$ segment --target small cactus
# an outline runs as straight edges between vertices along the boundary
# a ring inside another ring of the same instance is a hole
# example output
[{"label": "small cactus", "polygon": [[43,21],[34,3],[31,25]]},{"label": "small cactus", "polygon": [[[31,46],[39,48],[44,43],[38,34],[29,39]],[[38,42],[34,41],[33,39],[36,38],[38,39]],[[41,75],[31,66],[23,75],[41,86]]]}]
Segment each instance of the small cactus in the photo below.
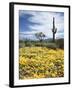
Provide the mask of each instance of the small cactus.
[{"label": "small cactus", "polygon": [[55,18],[53,16],[53,30],[52,28],[53,35],[53,42],[55,42],[55,35],[57,31],[57,28],[55,28]]}]

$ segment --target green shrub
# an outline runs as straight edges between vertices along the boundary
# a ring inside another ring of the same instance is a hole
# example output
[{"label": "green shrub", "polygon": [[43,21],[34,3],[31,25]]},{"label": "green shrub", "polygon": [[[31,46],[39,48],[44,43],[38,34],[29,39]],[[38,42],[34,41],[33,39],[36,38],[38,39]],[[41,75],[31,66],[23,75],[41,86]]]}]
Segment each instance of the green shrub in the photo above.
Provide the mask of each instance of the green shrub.
[{"label": "green shrub", "polygon": [[58,47],[58,48],[63,49],[64,49],[64,39],[58,39],[57,41],[56,39],[56,43]]},{"label": "green shrub", "polygon": [[57,49],[59,47],[54,43],[50,43],[45,47],[52,49]]}]

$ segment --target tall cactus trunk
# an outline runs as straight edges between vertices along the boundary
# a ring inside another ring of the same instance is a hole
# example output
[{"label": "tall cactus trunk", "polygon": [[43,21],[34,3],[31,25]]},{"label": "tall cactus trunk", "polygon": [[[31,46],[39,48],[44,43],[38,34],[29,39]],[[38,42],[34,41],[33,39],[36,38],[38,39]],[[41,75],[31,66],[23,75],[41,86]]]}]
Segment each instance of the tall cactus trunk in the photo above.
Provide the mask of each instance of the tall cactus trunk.
[{"label": "tall cactus trunk", "polygon": [[53,33],[53,42],[55,42],[55,33]]},{"label": "tall cactus trunk", "polygon": [[53,26],[52,30],[53,36],[53,42],[55,42],[55,35],[57,31],[57,28],[55,28],[55,18],[53,16]]}]

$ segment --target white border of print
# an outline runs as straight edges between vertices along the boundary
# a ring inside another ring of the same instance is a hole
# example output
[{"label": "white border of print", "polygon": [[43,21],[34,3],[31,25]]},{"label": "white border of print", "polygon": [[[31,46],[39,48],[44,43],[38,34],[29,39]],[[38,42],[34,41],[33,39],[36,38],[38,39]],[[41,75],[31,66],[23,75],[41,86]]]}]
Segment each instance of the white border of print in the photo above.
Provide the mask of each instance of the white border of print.
[{"label": "white border of print", "polygon": [[[68,73],[69,67],[68,69],[69,65],[68,67],[69,64],[68,59],[69,58],[68,54],[69,48],[68,50],[69,45],[68,47],[68,43],[69,37],[68,39],[69,35],[68,37],[69,33],[68,35],[69,23],[68,25],[69,21],[68,23],[68,16],[69,18],[68,13],[69,13],[68,8],[59,7],[61,8],[57,7],[51,7],[47,6],[49,7],[40,6],[36,6],[22,5],[15,5],[14,8],[14,85],[29,85],[40,84],[44,84],[59,83],[68,82],[68,76],[69,78]],[[46,78],[41,79],[37,79],[23,80],[19,80],[19,10],[32,10],[45,11],[49,11],[60,12],[64,12],[64,77],[60,78],[48,78],[44,79]]]}]

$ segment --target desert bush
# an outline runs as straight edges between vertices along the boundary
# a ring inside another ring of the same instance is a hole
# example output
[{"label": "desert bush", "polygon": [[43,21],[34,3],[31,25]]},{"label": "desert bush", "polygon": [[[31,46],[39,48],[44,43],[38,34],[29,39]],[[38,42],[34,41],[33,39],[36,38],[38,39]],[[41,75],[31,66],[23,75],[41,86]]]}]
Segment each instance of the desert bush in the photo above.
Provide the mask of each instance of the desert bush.
[{"label": "desert bush", "polygon": [[52,49],[57,49],[59,47],[54,43],[48,43],[46,46],[47,48]]},{"label": "desert bush", "polygon": [[58,44],[58,48],[63,49],[64,49],[64,39],[60,39],[56,40],[56,42],[57,46]]}]

